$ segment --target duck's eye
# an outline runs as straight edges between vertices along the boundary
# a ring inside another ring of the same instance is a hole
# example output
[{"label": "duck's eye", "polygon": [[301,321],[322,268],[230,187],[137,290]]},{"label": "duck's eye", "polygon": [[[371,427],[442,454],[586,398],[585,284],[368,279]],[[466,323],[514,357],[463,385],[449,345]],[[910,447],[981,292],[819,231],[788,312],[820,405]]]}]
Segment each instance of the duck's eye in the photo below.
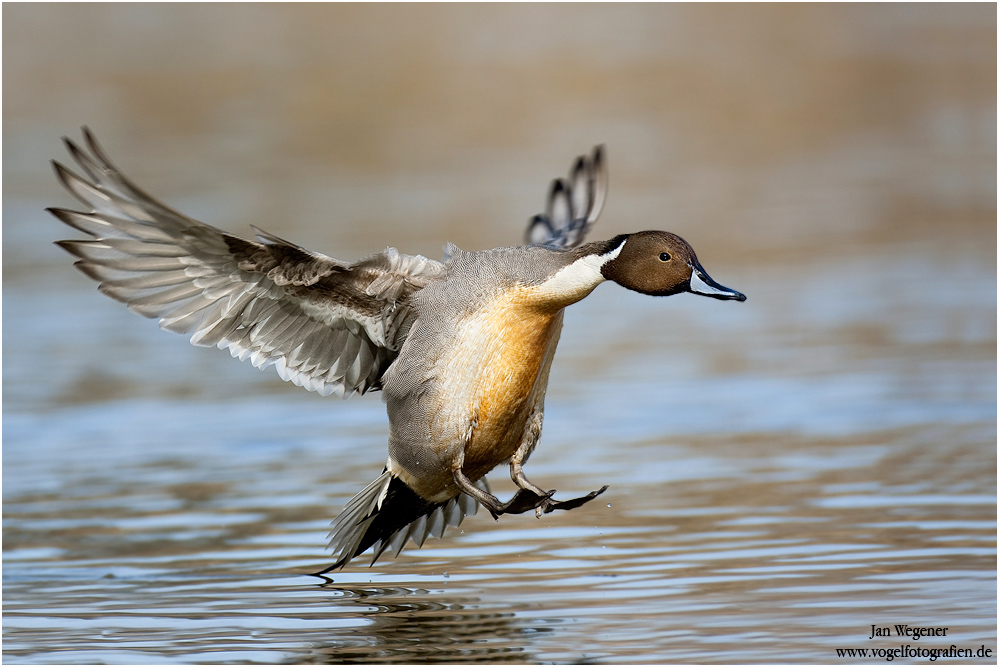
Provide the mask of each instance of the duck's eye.
[{"label": "duck's eye", "polygon": [[664,252],[659,255],[659,259],[664,262],[670,261],[671,260],[671,256],[668,252]]}]

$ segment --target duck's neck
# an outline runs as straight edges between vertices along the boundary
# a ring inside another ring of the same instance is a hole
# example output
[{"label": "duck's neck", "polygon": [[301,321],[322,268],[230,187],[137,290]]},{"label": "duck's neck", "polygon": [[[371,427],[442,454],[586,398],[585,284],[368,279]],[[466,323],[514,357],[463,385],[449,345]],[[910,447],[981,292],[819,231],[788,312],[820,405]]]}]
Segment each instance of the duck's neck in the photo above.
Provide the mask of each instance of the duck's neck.
[{"label": "duck's neck", "polygon": [[563,308],[584,298],[606,279],[602,271],[603,266],[617,257],[623,247],[624,239],[620,238],[610,241],[587,244],[568,254],[573,260],[561,268],[543,282],[531,288],[536,299],[552,307]]}]

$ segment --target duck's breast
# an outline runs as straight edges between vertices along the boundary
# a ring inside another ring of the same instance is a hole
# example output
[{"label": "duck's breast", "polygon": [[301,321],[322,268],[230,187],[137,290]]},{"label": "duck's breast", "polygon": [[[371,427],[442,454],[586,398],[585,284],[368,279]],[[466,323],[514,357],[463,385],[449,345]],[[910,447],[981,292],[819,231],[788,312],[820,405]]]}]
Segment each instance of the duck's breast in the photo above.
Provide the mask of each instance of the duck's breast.
[{"label": "duck's breast", "polygon": [[465,446],[465,473],[474,480],[510,458],[522,442],[527,422],[546,389],[551,362],[560,335],[563,311],[538,308],[518,290],[504,295],[467,322],[455,348],[456,364],[467,363],[466,368],[475,368],[475,375],[464,387],[457,387],[470,417],[469,434]]},{"label": "duck's breast", "polygon": [[450,498],[456,491],[450,470],[461,460],[464,473],[474,481],[509,459],[521,444],[532,413],[542,405],[549,371],[563,322],[563,305],[552,303],[537,285],[516,284],[475,296],[465,289],[448,292],[449,284],[421,296],[421,312],[396,362],[386,375],[384,394],[390,418],[390,469],[427,499]]}]

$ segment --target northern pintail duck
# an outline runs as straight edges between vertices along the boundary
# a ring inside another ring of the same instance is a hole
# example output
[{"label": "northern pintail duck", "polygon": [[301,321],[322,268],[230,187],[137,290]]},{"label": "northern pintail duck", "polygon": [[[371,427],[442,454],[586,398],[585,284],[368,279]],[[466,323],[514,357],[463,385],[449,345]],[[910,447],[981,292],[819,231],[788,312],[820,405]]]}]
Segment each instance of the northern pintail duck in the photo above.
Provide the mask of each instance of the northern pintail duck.
[{"label": "northern pintail duck", "polygon": [[[689,244],[675,234],[656,230],[623,234],[606,241],[582,243],[602,209],[607,181],[602,147],[576,160],[567,180],[556,179],[549,190],[546,211],[529,221],[525,245],[467,253],[448,243],[442,262],[390,248],[351,264],[314,252],[255,228],[257,241],[245,240],[178,213],[144,193],[114,167],[91,133],[83,128],[88,153],[66,138],[66,146],[85,177],[54,163],[59,180],[87,208],[83,211],[49,208],[58,219],[93,238],[57,242],[77,259],[74,266],[100,284],[100,291],[173,332],[190,334],[193,345],[222,347],[259,368],[273,364],[282,378],[326,396],[382,391],[389,418],[389,455],[384,471],[349,502],[333,523],[330,546],[336,559],[326,573],[373,547],[375,560],[389,547],[397,554],[410,539],[421,546],[428,535],[438,536],[482,505],[495,517],[534,510],[538,514],[579,507],[607,489],[562,502],[526,477],[523,466],[539,442],[547,383],[566,307],[582,299],[606,279],[647,295],[664,296],[688,292],[718,299],[745,301],[745,296],[710,279]],[[506,464],[519,491],[506,503],[491,494],[484,476],[500,464]]]}]

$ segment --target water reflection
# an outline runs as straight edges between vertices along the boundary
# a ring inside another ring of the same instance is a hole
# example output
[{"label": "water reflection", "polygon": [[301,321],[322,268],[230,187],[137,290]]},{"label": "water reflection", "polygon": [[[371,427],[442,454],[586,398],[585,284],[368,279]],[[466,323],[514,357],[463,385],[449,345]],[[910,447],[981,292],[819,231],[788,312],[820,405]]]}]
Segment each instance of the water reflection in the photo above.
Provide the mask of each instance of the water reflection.
[{"label": "water reflection", "polygon": [[480,610],[481,601],[470,598],[456,597],[444,592],[402,588],[338,587],[330,580],[322,588],[337,591],[338,604],[345,602],[357,606],[359,616],[369,620],[370,624],[339,634],[336,640],[314,646],[300,661],[310,663],[436,663],[448,662],[469,663],[500,663],[523,664],[537,661],[528,650],[530,631],[516,621],[514,612],[490,612]]}]

